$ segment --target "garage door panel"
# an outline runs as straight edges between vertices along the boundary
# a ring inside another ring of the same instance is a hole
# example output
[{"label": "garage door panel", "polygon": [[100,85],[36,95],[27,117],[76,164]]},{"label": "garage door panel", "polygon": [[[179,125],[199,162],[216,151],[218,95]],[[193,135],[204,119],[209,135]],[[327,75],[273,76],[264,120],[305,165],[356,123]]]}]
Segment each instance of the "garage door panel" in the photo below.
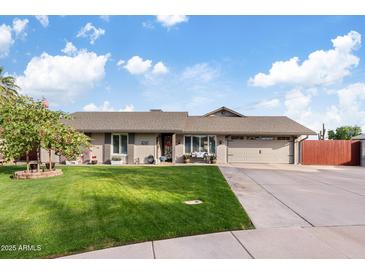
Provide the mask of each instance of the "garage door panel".
[{"label": "garage door panel", "polygon": [[292,157],[291,153],[292,147],[289,141],[275,140],[231,140],[228,145],[228,162],[251,162],[274,163],[289,163],[292,161]]}]

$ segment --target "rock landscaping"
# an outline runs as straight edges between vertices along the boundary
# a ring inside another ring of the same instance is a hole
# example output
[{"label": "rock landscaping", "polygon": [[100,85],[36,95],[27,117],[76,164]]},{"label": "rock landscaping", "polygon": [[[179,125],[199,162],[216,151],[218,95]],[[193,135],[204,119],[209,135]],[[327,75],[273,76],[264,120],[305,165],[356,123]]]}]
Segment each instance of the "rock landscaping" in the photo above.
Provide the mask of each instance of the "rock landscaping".
[{"label": "rock landscaping", "polygon": [[33,179],[46,178],[50,177],[59,176],[63,174],[62,170],[58,169],[55,170],[47,171],[36,172],[38,171],[32,171],[28,172],[23,170],[22,171],[18,171],[14,173],[14,179]]}]

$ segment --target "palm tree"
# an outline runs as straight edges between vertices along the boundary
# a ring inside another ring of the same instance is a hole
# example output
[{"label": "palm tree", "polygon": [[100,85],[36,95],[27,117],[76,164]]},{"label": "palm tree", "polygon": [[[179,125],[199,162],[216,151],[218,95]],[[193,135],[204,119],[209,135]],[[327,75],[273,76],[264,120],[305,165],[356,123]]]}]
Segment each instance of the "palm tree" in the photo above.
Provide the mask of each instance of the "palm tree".
[{"label": "palm tree", "polygon": [[[1,111],[4,105],[4,104],[14,101],[11,99],[13,99],[17,98],[18,92],[16,91],[20,88],[15,84],[15,78],[11,76],[3,76],[3,71],[4,71],[3,67],[0,66],[0,137],[2,136],[1,135],[3,119]],[[28,158],[28,153],[27,155],[27,160]]]},{"label": "palm tree", "polygon": [[18,94],[17,92],[19,88],[15,83],[15,78],[11,76],[3,76],[3,71],[4,71],[3,67],[0,66],[0,96],[3,98],[7,98],[16,96]]}]

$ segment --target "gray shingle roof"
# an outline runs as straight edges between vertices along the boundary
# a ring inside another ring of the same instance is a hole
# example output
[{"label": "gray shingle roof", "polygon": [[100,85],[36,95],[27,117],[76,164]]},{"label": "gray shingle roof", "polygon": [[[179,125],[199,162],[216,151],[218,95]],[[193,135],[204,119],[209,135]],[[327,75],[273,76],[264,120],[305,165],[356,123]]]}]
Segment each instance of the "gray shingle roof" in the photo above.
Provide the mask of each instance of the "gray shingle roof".
[{"label": "gray shingle roof", "polygon": [[151,112],[78,112],[71,114],[74,119],[65,121],[64,123],[72,126],[81,131],[88,132],[167,132],[182,132],[185,122],[187,116],[187,112],[165,112],[153,111]]},{"label": "gray shingle roof", "polygon": [[218,117],[188,116],[188,112],[164,112],[154,111],[152,112],[76,112],[71,115],[75,118],[70,121],[65,121],[66,124],[70,125],[83,132],[153,132],[207,134],[221,134],[228,135],[232,134],[271,135],[311,135],[316,133],[296,122],[284,116],[256,116],[234,117]]},{"label": "gray shingle roof", "polygon": [[280,135],[284,134],[293,135],[311,135],[316,133],[311,130],[292,120],[285,116],[257,116],[235,117],[202,117],[197,116],[193,117],[188,117],[184,132],[195,133],[203,133],[226,134],[257,134]]}]

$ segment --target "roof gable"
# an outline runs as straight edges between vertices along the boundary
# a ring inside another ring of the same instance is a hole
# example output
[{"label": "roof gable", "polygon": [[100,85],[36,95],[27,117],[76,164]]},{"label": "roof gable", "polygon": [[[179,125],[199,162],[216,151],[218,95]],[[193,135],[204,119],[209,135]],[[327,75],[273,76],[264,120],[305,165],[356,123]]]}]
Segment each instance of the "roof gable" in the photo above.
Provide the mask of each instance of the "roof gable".
[{"label": "roof gable", "polygon": [[245,117],[245,116],[233,110],[223,106],[210,112],[202,116],[205,117],[211,116],[226,117]]}]

